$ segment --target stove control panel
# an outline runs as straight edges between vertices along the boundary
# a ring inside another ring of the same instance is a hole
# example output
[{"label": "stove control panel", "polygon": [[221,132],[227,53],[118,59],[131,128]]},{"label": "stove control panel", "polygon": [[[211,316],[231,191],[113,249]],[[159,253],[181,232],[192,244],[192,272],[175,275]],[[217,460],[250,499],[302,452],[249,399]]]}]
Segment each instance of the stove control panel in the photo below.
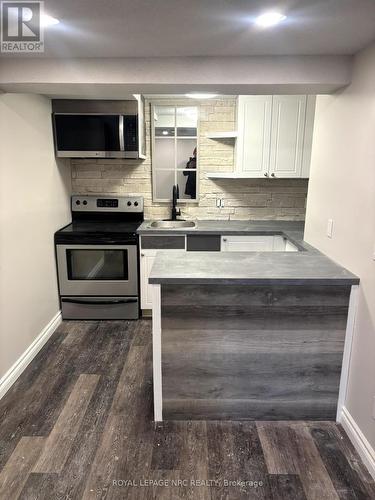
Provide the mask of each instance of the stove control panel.
[{"label": "stove control panel", "polygon": [[143,197],[129,196],[124,197],[124,196],[119,197],[111,196],[96,196],[74,195],[71,199],[71,204],[72,212],[104,212],[137,213],[143,213]]}]

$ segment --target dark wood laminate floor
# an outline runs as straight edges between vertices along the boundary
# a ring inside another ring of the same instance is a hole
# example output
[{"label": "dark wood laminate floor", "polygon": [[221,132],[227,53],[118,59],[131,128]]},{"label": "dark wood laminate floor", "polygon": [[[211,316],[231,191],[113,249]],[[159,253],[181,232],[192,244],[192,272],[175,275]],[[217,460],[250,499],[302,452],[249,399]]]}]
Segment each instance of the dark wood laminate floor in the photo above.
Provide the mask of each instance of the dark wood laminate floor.
[{"label": "dark wood laminate floor", "polygon": [[107,322],[64,322],[12,388],[0,402],[0,498],[8,500],[23,499],[234,499],[375,499],[375,486],[342,429],[332,422],[233,422],[177,421],[154,425],[152,419],[151,322],[145,320],[136,322],[119,321]]}]

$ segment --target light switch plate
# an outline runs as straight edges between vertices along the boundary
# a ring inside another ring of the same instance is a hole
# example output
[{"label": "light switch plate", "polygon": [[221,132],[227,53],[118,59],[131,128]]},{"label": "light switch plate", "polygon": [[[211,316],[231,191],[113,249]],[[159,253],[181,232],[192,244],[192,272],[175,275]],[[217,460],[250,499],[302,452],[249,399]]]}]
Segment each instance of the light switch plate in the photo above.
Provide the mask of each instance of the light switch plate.
[{"label": "light switch plate", "polygon": [[333,219],[328,219],[327,226],[327,236],[330,238],[332,238],[333,234]]}]

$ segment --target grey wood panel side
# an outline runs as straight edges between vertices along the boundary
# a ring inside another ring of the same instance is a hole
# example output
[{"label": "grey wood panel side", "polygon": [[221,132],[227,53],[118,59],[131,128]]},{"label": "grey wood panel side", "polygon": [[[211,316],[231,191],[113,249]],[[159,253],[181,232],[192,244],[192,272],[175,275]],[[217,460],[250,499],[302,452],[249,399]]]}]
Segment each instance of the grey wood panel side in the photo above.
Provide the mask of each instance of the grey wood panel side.
[{"label": "grey wood panel side", "polygon": [[336,415],[336,403],[331,401],[330,399],[317,401],[313,400],[282,400],[272,401],[260,399],[255,400],[247,399],[201,399],[197,400],[191,399],[163,399],[163,418],[167,420],[186,420],[187,414],[191,420],[267,420],[271,421],[286,420],[334,420]]},{"label": "grey wood panel side", "polygon": [[226,399],[267,398],[271,399],[284,397],[300,399],[305,398],[318,400],[329,397],[336,401],[339,387],[342,355],[321,353],[302,356],[273,353],[224,355],[216,354],[202,356],[196,355],[193,361],[188,353],[182,353],[163,360],[162,368],[163,378],[163,397],[168,398],[187,399],[222,398]]},{"label": "grey wood panel side", "polygon": [[292,353],[296,354],[325,353],[337,353],[342,354],[344,346],[345,330],[341,329],[321,330],[294,330],[290,329],[278,330],[268,330],[264,329],[256,330],[216,330],[207,329],[203,330],[173,329],[163,329],[163,356],[169,356],[182,351],[188,352],[192,356],[206,352],[214,354],[218,353],[235,354],[240,352],[245,353]]},{"label": "grey wood panel side", "polygon": [[158,250],[165,249],[185,249],[185,236],[184,235],[180,236],[141,236],[141,248],[146,249],[154,249]]},{"label": "grey wood panel side", "polygon": [[[173,401],[173,411],[169,414],[182,416],[185,410],[194,409],[193,414],[185,413],[186,418],[244,418],[247,410],[247,418],[293,418],[334,419],[338,396],[348,310],[349,289],[337,287],[285,287],[192,286],[186,287],[162,286],[162,354],[163,404]],[[210,401],[209,411],[205,403],[206,399]],[[230,409],[228,401],[233,401]]]},{"label": "grey wood panel side", "polygon": [[299,330],[303,329],[310,330],[345,330],[347,319],[347,307],[334,307],[328,308],[320,307],[269,308],[265,307],[237,306],[226,307],[220,306],[162,306],[162,330],[167,329],[199,329],[203,331],[207,329],[225,330],[229,331],[242,329],[250,331],[263,329],[272,330]]},{"label": "grey wood panel side", "polygon": [[215,305],[223,305],[230,306],[234,304],[238,306],[265,306],[282,307],[305,306],[347,306],[349,299],[351,287],[341,286],[261,286],[254,287],[235,285],[224,285],[220,286],[204,285],[163,285],[162,290],[162,303],[164,306],[189,305],[193,306],[198,304],[210,306]]}]

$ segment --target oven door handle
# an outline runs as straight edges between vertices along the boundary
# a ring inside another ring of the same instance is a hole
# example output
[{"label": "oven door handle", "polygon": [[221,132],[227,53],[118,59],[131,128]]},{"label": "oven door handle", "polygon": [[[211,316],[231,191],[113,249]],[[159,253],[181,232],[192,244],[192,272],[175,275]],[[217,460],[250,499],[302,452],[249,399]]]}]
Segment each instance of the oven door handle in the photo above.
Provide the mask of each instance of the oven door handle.
[{"label": "oven door handle", "polygon": [[64,298],[60,301],[67,303],[79,304],[88,305],[106,305],[123,304],[134,303],[139,302],[137,298],[124,299],[108,300],[92,300],[76,299],[72,299]]}]

